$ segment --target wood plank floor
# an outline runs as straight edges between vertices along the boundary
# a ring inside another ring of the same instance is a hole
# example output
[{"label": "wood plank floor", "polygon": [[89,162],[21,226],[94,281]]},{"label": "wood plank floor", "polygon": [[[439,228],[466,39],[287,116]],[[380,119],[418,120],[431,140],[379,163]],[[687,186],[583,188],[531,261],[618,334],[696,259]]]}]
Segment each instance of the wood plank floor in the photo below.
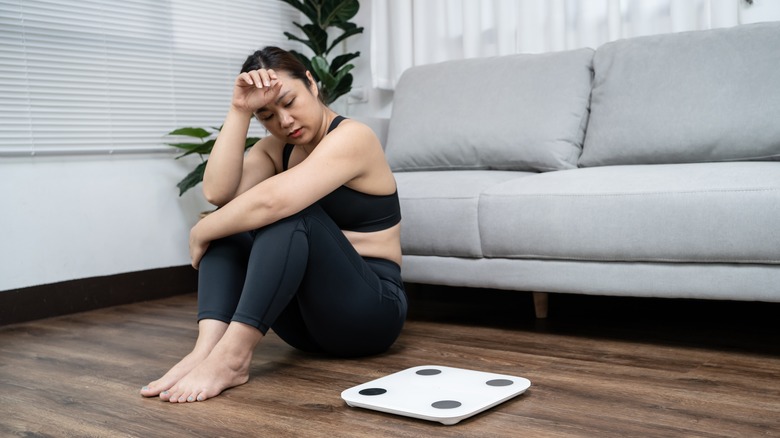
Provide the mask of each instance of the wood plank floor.
[{"label": "wood plank floor", "polygon": [[[196,335],[194,294],[0,327],[0,436],[50,437],[365,437],[370,436],[441,437],[595,437],[654,436],[741,437],[780,436],[780,329],[778,304],[635,299],[557,295],[550,296],[550,318],[535,321],[530,294],[482,290],[411,287],[411,316],[399,341],[387,355],[356,360],[328,359],[294,352],[271,332],[259,346],[252,364],[250,382],[207,402],[177,405],[138,396],[139,387],[163,373],[191,348]],[[347,407],[340,397],[341,390],[415,365],[436,364],[524,376],[534,385],[521,396],[453,426]]]}]

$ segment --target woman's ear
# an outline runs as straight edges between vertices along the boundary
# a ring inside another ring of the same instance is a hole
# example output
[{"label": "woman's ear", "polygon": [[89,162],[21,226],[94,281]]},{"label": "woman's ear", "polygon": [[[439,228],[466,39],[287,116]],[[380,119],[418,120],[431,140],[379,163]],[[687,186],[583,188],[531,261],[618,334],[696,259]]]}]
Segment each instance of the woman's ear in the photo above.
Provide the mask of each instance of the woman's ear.
[{"label": "woman's ear", "polygon": [[307,69],[306,74],[306,76],[309,82],[309,88],[311,93],[317,98],[319,94],[319,90],[315,80],[314,79],[311,73]]}]

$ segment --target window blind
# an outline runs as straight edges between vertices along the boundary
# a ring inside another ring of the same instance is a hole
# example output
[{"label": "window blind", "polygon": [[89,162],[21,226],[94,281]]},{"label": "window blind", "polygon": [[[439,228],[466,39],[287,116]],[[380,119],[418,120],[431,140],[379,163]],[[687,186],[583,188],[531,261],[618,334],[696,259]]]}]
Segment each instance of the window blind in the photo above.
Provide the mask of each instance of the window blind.
[{"label": "window blind", "polygon": [[[300,21],[297,11],[278,0],[234,0],[228,3],[209,0],[126,0],[122,2],[99,0],[0,0],[0,156],[93,153],[162,152],[174,149],[164,145],[166,132],[185,126],[219,127],[230,103],[233,81],[247,55],[266,45],[300,49],[287,41],[282,32],[293,29],[292,21]],[[252,131],[262,130],[256,123]]]}]

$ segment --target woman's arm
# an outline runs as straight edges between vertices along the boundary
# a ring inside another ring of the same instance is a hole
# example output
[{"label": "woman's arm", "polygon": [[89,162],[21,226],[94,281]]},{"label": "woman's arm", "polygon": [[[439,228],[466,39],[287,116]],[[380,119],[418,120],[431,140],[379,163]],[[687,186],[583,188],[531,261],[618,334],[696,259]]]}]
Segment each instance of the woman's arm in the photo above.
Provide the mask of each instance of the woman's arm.
[{"label": "woman's arm", "polygon": [[[267,154],[260,151],[250,152],[245,161],[244,156],[247,133],[254,110],[277,96],[281,87],[281,83],[272,70],[241,73],[235,80],[231,106],[212,150],[204,173],[203,190],[205,198],[211,203],[221,207],[252,185],[274,174],[273,160],[266,160]],[[251,149],[263,149],[256,146],[266,143],[262,140]]]},{"label": "woman's arm", "polygon": [[356,122],[347,122],[326,136],[309,157],[291,169],[266,179],[235,198],[220,209],[201,220],[192,230],[190,238],[190,247],[193,264],[196,268],[210,241],[241,232],[259,228],[299,212],[342,185],[361,178],[379,160],[384,160],[380,143],[370,128]]},{"label": "woman's arm", "polygon": [[243,112],[231,107],[228,113],[208,160],[203,179],[203,192],[206,199],[211,203],[218,206],[223,206],[235,196],[242,177],[245,146],[248,129],[252,114]]}]

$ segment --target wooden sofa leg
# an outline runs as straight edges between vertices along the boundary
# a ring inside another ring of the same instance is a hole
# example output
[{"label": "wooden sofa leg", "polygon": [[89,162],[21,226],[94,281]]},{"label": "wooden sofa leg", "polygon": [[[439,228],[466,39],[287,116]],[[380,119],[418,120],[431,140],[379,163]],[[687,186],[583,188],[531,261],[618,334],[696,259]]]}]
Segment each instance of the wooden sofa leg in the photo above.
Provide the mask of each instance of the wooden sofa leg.
[{"label": "wooden sofa leg", "polygon": [[544,292],[533,292],[533,297],[534,307],[536,318],[542,319],[547,318],[548,314],[548,293]]}]

